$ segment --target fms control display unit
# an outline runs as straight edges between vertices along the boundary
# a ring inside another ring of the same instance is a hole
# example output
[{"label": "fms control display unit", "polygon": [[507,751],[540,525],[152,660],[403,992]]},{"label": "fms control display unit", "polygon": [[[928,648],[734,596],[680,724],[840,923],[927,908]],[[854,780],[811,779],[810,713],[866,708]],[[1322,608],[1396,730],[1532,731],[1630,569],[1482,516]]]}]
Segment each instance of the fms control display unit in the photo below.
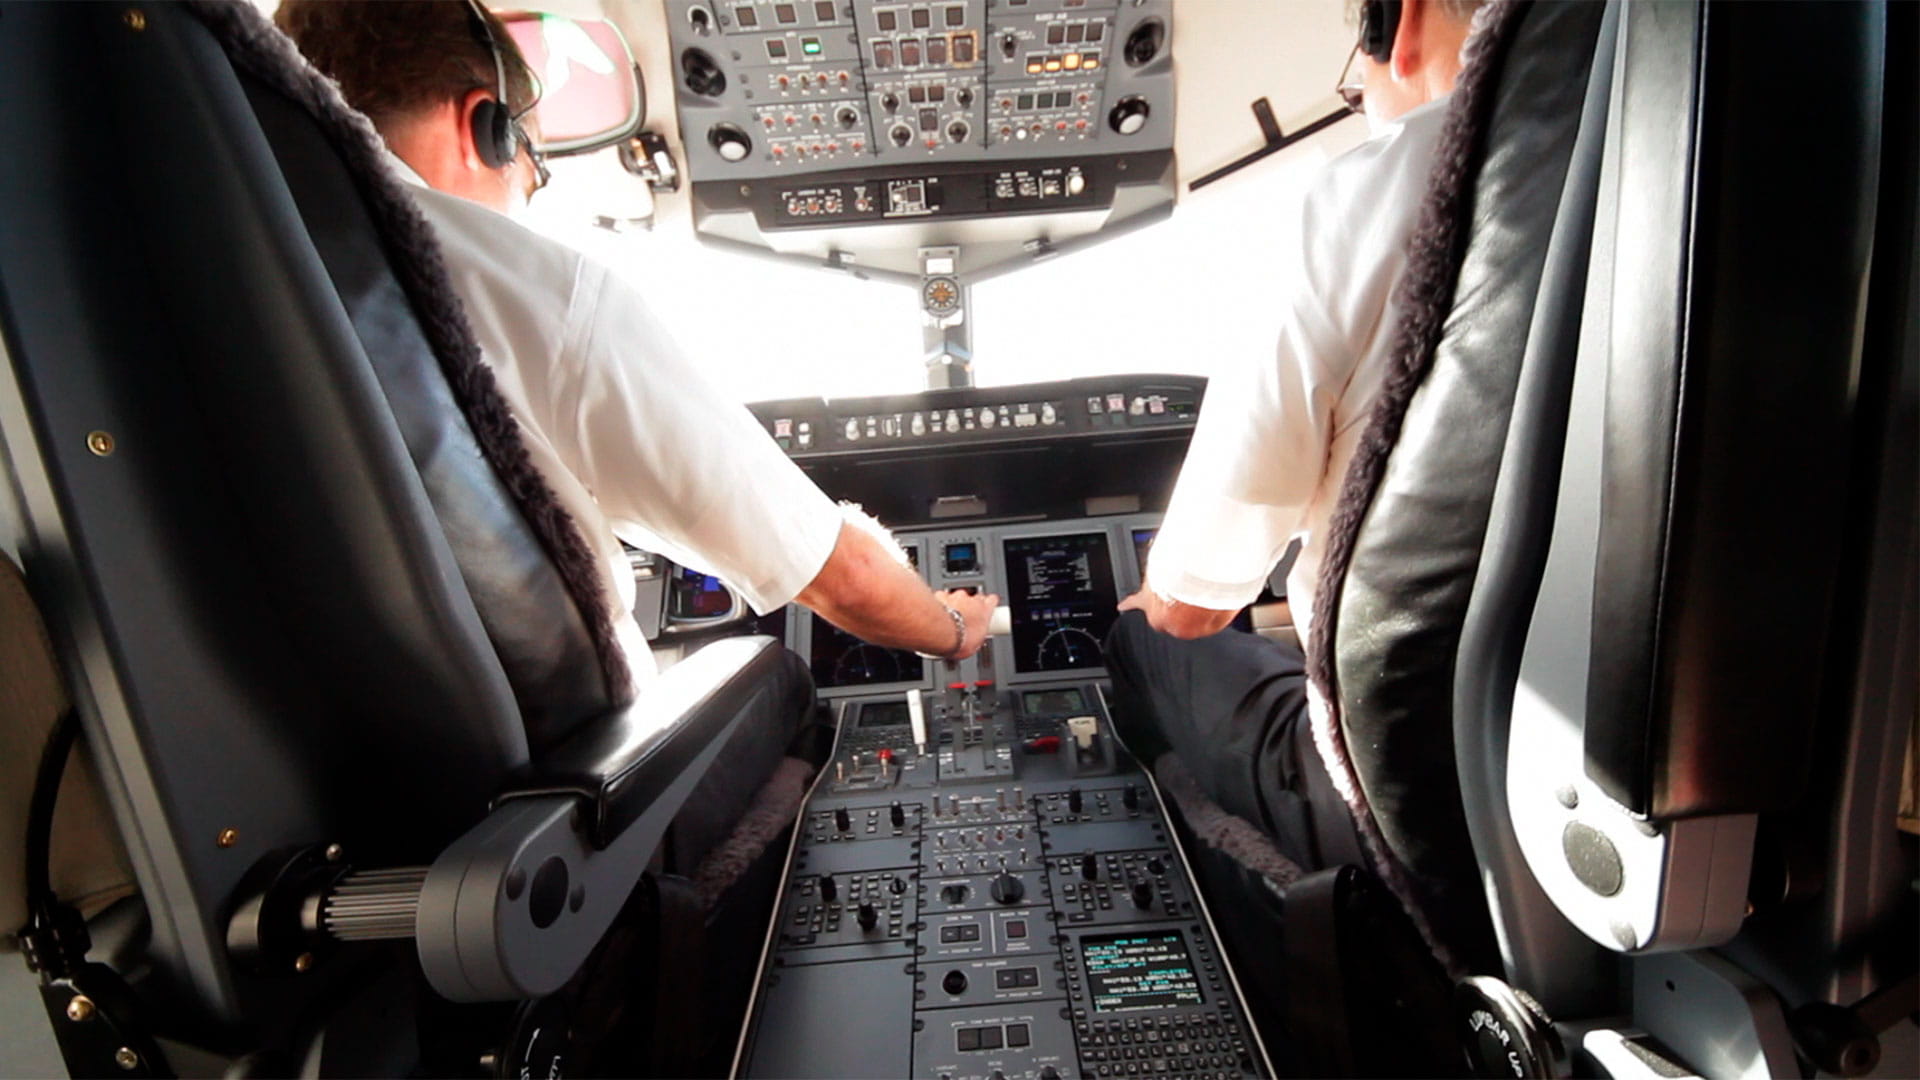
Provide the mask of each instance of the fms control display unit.
[{"label": "fms control display unit", "polygon": [[1141,580],[1138,554],[1157,521],[1139,516],[925,532],[902,537],[914,564],[935,588],[984,588],[1002,596],[1011,624],[978,658],[956,665],[863,644],[794,608],[787,639],[810,663],[840,725],[834,753],[805,803],[787,863],[784,891],[768,933],[755,998],[735,1063],[735,1074],[758,1077],[920,1077],[932,1080],[1055,1080],[1072,1077],[1244,1077],[1272,1075],[1152,779],[1117,740],[1107,710],[1100,643],[1115,618],[1115,604]]}]

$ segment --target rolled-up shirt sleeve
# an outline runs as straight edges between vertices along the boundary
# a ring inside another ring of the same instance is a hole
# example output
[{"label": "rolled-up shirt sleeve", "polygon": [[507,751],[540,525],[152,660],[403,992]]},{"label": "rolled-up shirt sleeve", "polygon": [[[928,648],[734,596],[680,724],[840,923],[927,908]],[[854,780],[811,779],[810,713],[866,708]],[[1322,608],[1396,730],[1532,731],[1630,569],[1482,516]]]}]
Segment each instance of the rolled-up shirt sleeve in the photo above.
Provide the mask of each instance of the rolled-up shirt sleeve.
[{"label": "rolled-up shirt sleeve", "polygon": [[621,540],[724,579],[761,615],[788,604],[821,570],[836,545],[842,520],[840,509],[784,455],[749,411],[726,395],[680,349],[633,288],[595,264],[582,263],[561,354],[569,358],[570,387],[555,398],[555,430],[572,430],[571,445],[561,449]]},{"label": "rolled-up shirt sleeve", "polygon": [[1352,338],[1337,331],[1325,287],[1313,270],[1315,237],[1310,219],[1303,229],[1303,244],[1280,270],[1280,289],[1284,297],[1275,353],[1230,360],[1211,379],[1189,449],[1148,565],[1147,584],[1157,594],[1188,604],[1218,610],[1235,610],[1255,600],[1291,539],[1299,532],[1328,466],[1340,399],[1354,366]]}]

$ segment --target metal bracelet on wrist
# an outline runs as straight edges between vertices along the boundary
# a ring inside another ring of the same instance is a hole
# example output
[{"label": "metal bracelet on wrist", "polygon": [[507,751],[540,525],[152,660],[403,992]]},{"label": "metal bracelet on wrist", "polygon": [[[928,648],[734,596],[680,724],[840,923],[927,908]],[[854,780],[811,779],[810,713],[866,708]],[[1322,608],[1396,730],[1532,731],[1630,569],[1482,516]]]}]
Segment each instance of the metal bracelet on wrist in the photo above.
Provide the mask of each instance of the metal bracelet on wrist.
[{"label": "metal bracelet on wrist", "polygon": [[945,654],[917,653],[924,658],[950,661],[956,658],[965,645],[967,626],[964,616],[956,609],[942,602],[942,606],[954,623],[955,631],[954,645]]}]

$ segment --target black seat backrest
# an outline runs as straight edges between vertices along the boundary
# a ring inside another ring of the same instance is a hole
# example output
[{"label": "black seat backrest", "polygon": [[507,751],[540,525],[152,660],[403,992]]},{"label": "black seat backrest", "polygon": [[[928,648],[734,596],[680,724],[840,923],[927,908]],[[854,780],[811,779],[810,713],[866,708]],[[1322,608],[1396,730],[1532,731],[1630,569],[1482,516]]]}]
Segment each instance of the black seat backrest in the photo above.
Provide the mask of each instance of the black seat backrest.
[{"label": "black seat backrest", "polygon": [[240,68],[239,79],[300,215],[356,334],[514,693],[535,752],[565,736],[580,720],[631,700],[632,685],[593,566],[595,555],[529,460],[510,411],[479,351],[427,225],[404,188],[380,163],[383,144],[362,118],[345,107],[331,83],[305,63],[289,41],[265,25],[251,6],[208,3],[198,9]]},{"label": "black seat backrest", "polygon": [[1385,879],[1409,906],[1441,956],[1457,968],[1496,969],[1497,959],[1453,764],[1452,684],[1455,655],[1480,553],[1522,354],[1526,349],[1548,244],[1562,210],[1562,186],[1579,122],[1602,5],[1497,0],[1477,15],[1480,30],[1470,39],[1400,292],[1401,318],[1387,383],[1347,476],[1324,557],[1309,659],[1310,673],[1334,713],[1332,730],[1321,732],[1323,747],[1350,766],[1349,801]]},{"label": "black seat backrest", "polygon": [[[1488,545],[1459,666],[1463,766],[1481,792],[1475,817],[1485,877],[1502,891],[1512,975],[1559,1013],[1606,1015],[1623,1004],[1592,977],[1599,948],[1641,954],[1618,968],[1674,992],[1690,951],[1722,946],[1788,1000],[1850,1003],[1877,980],[1912,971],[1912,854],[1892,856],[1899,741],[1914,717],[1914,114],[1911,56],[1920,21],[1909,7],[1868,3],[1626,5],[1581,341],[1527,373],[1497,494],[1500,531]],[[1688,1022],[1691,1000],[1638,1001],[1635,1019],[1709,1076],[1744,1069],[1723,1056],[1735,1035]],[[1586,936],[1547,930],[1560,911]],[[1793,1068],[1790,1051],[1759,1068]]]},{"label": "black seat backrest", "polygon": [[240,1022],[284,996],[227,963],[221,902],[263,854],[284,845],[336,840],[369,865],[431,861],[538,748],[631,694],[583,541],[515,451],[511,419],[489,386],[423,225],[398,185],[372,162],[378,141],[249,5],[9,5],[0,16],[0,142],[35,165],[0,175],[0,329],[11,371],[0,382],[0,430],[24,519],[22,561],[61,652],[154,921],[155,997],[217,1023]]}]

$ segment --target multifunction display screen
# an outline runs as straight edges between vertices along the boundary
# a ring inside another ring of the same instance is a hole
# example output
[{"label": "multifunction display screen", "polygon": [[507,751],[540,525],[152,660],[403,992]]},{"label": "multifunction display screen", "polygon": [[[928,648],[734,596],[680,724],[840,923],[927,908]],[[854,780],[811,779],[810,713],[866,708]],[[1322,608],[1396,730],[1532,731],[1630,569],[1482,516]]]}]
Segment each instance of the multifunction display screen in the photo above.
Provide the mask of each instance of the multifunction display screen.
[{"label": "multifunction display screen", "polygon": [[865,642],[816,617],[812,621],[810,666],[816,687],[831,688],[896,683],[918,683],[924,676],[923,660],[911,651],[887,648]]},{"label": "multifunction display screen", "polygon": [[1144,583],[1149,555],[1153,541],[1157,535],[1157,528],[1138,528],[1130,531],[1136,557],[1136,563],[1140,580]]},{"label": "multifunction display screen", "polygon": [[1008,539],[1004,543],[1016,671],[1026,673],[1092,668],[1102,666],[1101,642],[1116,616],[1117,598],[1107,535],[1099,532],[1067,535]]},{"label": "multifunction display screen", "polygon": [[1080,939],[1082,958],[1095,1011],[1118,1012],[1204,1004],[1197,976],[1180,930],[1166,930],[1152,932],[1087,936]]},{"label": "multifunction display screen", "polygon": [[720,578],[684,566],[671,581],[669,614],[674,618],[691,620],[722,617],[729,614],[733,608],[733,598]]}]

